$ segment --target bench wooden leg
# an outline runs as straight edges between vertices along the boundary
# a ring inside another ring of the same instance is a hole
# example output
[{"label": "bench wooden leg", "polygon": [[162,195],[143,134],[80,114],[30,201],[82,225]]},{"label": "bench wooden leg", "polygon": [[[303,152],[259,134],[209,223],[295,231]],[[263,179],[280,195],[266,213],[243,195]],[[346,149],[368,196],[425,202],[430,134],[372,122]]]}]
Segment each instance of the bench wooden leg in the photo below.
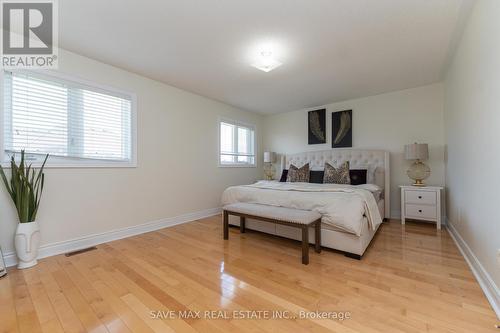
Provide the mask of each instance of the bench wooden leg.
[{"label": "bench wooden leg", "polygon": [[304,226],[303,228],[302,226],[302,264],[307,265],[309,264],[309,249],[308,226]]},{"label": "bench wooden leg", "polygon": [[320,253],[321,253],[321,219],[317,221],[315,225],[315,252]]},{"label": "bench wooden leg", "polygon": [[226,240],[228,239],[229,230],[228,217],[228,213],[229,212],[225,211],[223,213],[223,239]]},{"label": "bench wooden leg", "polygon": [[246,225],[245,224],[246,220],[244,216],[240,216],[240,233],[245,233],[246,229]]}]

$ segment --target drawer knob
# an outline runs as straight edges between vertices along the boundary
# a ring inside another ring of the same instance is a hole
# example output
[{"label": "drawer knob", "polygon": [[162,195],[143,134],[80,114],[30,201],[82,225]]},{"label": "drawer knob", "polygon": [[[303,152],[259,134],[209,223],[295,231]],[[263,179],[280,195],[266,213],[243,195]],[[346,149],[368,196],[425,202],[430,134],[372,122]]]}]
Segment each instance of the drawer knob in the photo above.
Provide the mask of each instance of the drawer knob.
[{"label": "drawer knob", "polygon": [[418,196],[419,199],[422,199],[422,196]]},{"label": "drawer knob", "polygon": [[419,209],[419,212],[422,213],[422,211],[423,210]]}]

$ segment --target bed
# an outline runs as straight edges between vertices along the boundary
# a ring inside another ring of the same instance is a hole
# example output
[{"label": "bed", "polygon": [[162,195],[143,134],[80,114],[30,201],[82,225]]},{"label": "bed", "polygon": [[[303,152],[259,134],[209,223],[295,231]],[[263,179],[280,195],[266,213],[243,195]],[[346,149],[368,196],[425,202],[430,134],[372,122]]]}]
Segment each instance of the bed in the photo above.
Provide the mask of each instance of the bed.
[{"label": "bed", "polygon": [[[297,183],[285,183],[262,181],[249,185],[233,186],[225,190],[222,197],[222,204],[229,204],[239,202],[248,202],[276,206],[317,211],[322,214],[321,232],[322,246],[345,252],[348,256],[361,258],[384,218],[388,218],[390,210],[389,153],[382,150],[360,149],[335,149],[331,150],[308,152],[295,154],[281,155],[281,169],[288,169],[291,164],[300,167],[309,162],[310,170],[323,170],[325,161],[336,167],[346,161],[350,161],[350,169],[367,169],[367,184],[354,186],[348,185]],[[249,219],[247,223],[247,228],[297,240],[301,239],[300,230],[286,226],[270,224]],[[229,220],[230,225],[239,225],[239,221],[236,217]],[[312,231],[309,242],[314,243]]]}]

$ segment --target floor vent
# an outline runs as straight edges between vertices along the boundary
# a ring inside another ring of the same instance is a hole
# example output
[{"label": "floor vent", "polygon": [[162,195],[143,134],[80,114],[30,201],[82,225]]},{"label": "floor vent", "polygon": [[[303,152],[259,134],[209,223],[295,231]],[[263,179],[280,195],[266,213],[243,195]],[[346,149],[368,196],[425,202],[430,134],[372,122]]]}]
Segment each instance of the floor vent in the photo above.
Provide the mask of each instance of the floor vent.
[{"label": "floor vent", "polygon": [[97,250],[97,247],[93,246],[93,247],[86,248],[71,252],[66,253],[65,256],[68,257],[76,255],[87,252],[94,250]]}]

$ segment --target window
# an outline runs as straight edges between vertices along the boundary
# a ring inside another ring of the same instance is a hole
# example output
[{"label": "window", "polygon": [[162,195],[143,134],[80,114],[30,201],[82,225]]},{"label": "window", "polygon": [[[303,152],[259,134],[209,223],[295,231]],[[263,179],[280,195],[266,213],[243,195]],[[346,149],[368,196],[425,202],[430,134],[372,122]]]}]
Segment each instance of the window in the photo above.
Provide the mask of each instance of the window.
[{"label": "window", "polygon": [[134,119],[132,111],[133,99],[131,95],[108,90],[42,73],[24,72],[4,72],[3,151],[8,155],[25,150],[30,159],[35,160],[42,158],[46,154],[51,154],[51,160],[66,165],[88,165],[105,166],[110,164],[132,166],[135,162],[133,123]]},{"label": "window", "polygon": [[237,122],[224,119],[220,121],[219,133],[220,137],[219,158],[219,166],[255,166],[255,131],[253,126],[241,124]]}]

